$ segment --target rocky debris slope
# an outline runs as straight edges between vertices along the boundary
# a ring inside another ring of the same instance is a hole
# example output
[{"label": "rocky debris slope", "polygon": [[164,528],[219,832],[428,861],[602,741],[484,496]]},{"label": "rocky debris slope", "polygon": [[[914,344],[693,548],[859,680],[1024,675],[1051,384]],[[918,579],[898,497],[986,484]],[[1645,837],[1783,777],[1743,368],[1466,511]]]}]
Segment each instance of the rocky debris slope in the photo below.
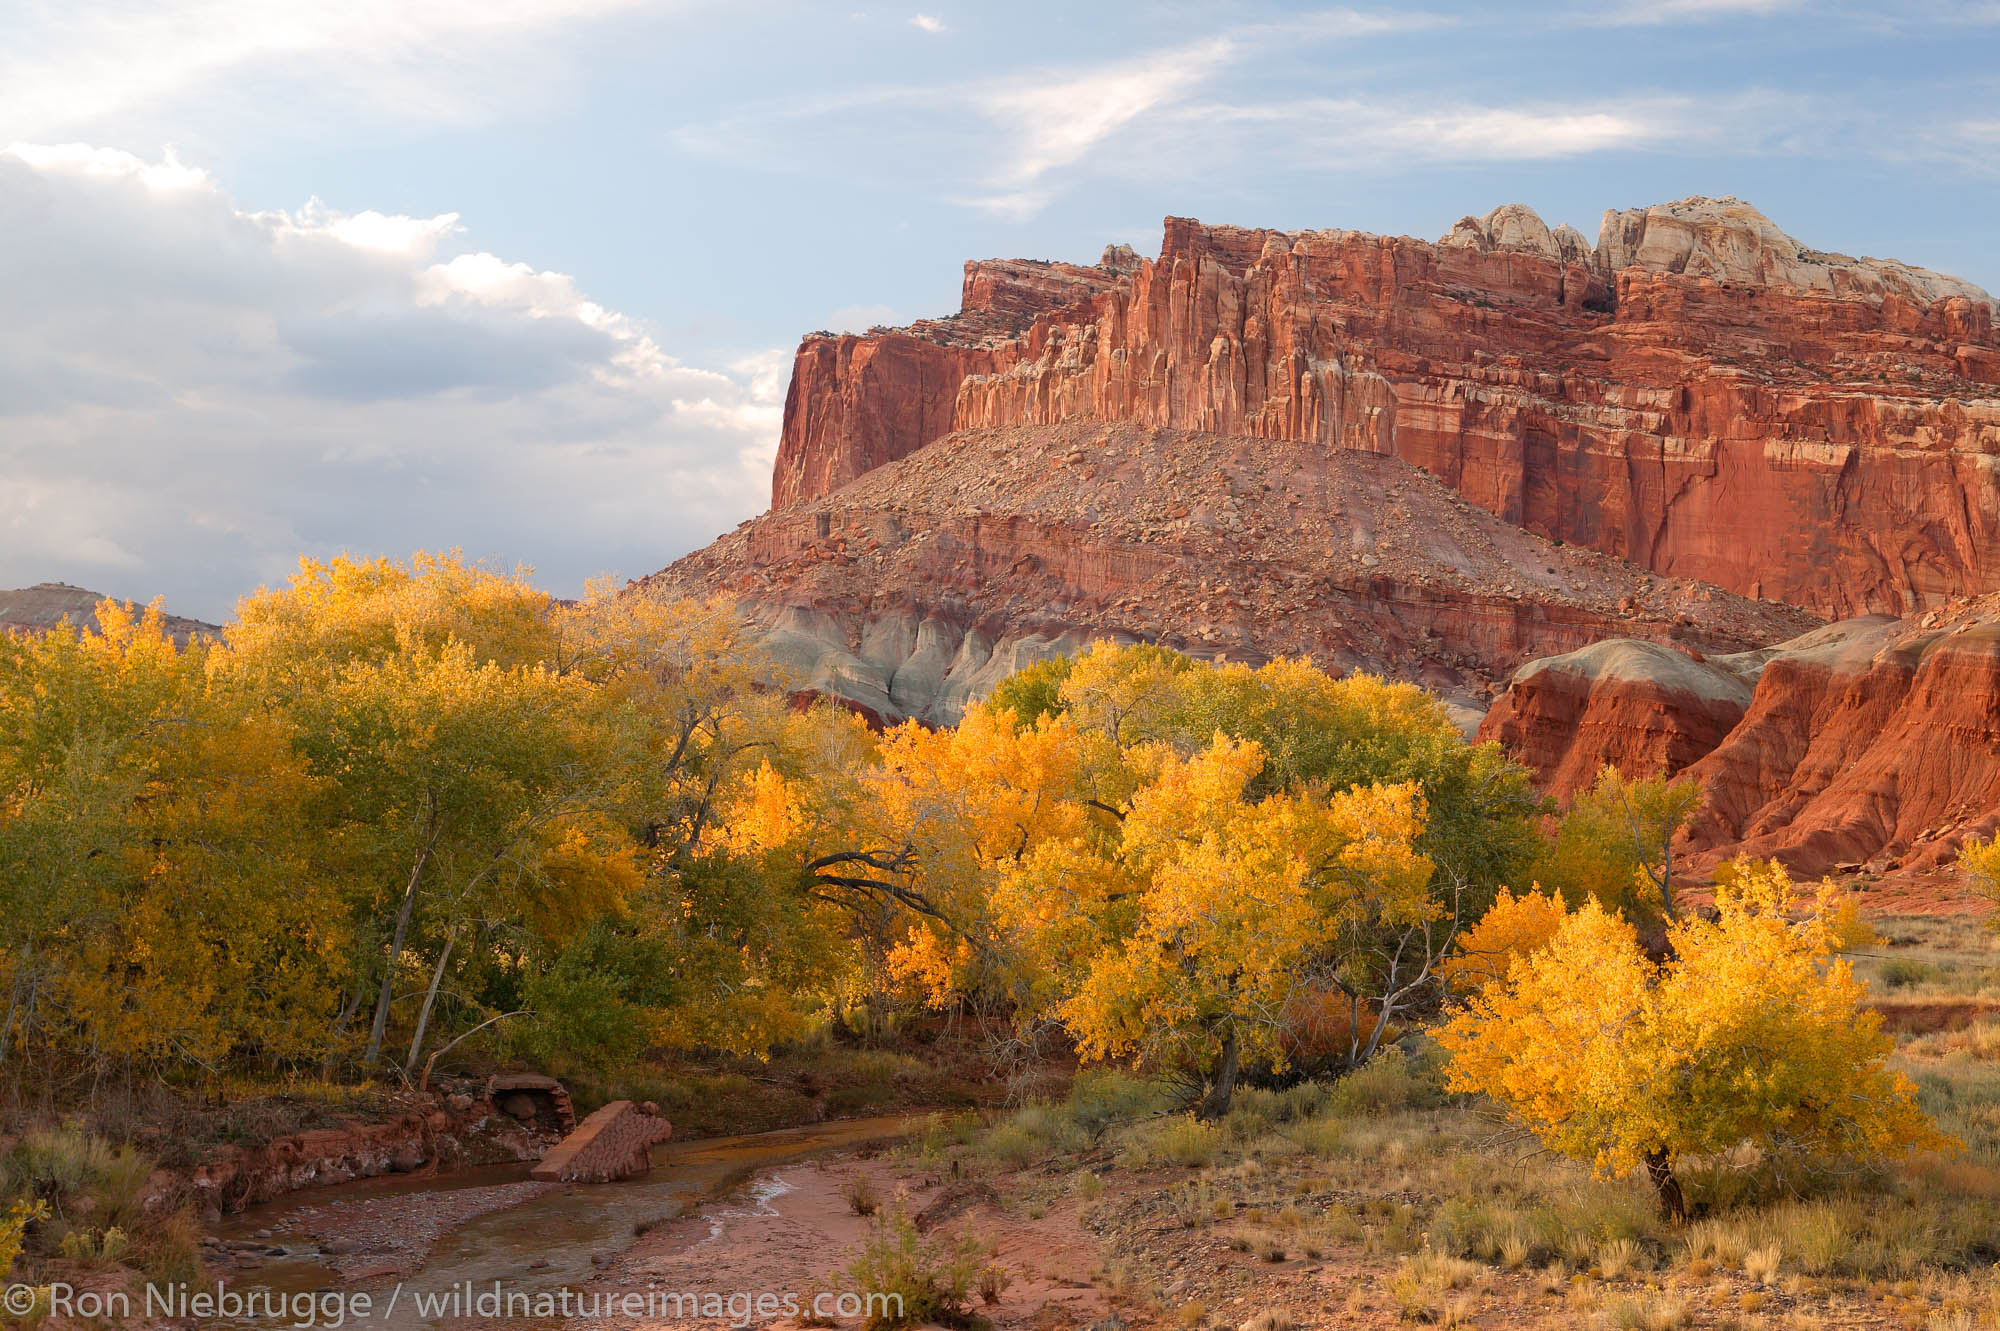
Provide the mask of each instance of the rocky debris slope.
[{"label": "rocky debris slope", "polygon": [[1325,449],[1309,441],[1248,439],[1142,425],[1076,423],[961,431],[826,496],[758,517],[639,585],[660,594],[732,596],[804,686],[845,699],[879,717],[946,722],[1020,665],[1100,639],[1162,641],[1203,656],[1258,662],[1279,655],[1306,655],[1333,669],[1370,669],[1425,682],[1457,706],[1469,729],[1497,684],[1526,658],[1626,635],[1723,653],[1794,635],[1818,623],[1806,612],[1648,573],[1592,551],[1555,544],[1493,518],[1415,467],[1392,457]]},{"label": "rocky debris slope", "polygon": [[[99,628],[96,612],[97,605],[106,598],[101,594],[63,583],[39,583],[27,588],[0,591],[0,631],[23,630],[32,633],[45,632],[66,620],[77,627],[95,630]],[[193,638],[218,636],[221,631],[219,626],[178,616],[164,616],[166,631],[183,647]]]},{"label": "rocky debris slope", "polygon": [[1694,199],[1605,215],[1597,246],[1515,204],[1460,222],[1437,243],[1336,230],[1284,233],[1169,219],[1157,261],[1110,253],[1099,266],[969,264],[962,313],[905,329],[807,337],[798,353],[774,481],[774,507],[800,506],[956,430],[1081,421],[1132,422],[1393,456],[1426,468],[1477,506],[1542,536],[1616,555],[1662,575],[1690,577],[1834,616],[1915,610],[2000,587],[2000,347],[1992,299],[1969,283],[1904,264],[1811,251],[1739,200]]},{"label": "rocky debris slope", "polygon": [[[1838,623],[1764,651],[1695,660],[1640,644],[1600,644],[1586,652],[1532,663],[1518,671],[1480,732],[1503,743],[1560,796],[1573,792],[1605,761],[1632,775],[1680,772],[1702,784],[1705,797],[1684,838],[1698,869],[1735,854],[1778,857],[1800,873],[1844,872],[1926,878],[1949,889],[1949,866],[1962,842],[2000,828],[2000,595],[1988,595],[1908,618],[1873,616]],[[1586,679],[1585,662],[1613,657],[1621,664]],[[1740,714],[1717,735],[1717,725],[1732,707]]]}]

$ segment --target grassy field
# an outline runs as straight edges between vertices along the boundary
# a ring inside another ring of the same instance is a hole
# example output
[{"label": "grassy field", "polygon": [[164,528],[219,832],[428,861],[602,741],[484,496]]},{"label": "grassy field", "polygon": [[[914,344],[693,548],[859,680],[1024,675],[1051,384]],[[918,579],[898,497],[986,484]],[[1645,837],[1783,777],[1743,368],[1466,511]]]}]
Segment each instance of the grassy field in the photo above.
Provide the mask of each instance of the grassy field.
[{"label": "grassy field", "polygon": [[1681,1228],[1663,1222],[1644,1183],[1595,1178],[1588,1166],[1549,1156],[1498,1119],[1489,1105],[1442,1093],[1434,1049],[1421,1037],[1341,1082],[1246,1090],[1223,1122],[1196,1123],[1163,1086],[1110,1071],[1083,1075],[1064,1098],[998,1116],[936,1116],[906,1146],[912,1168],[991,1190],[1012,1215],[1074,1219],[1103,1241],[1099,1281],[1134,1323],[1187,1327],[1379,1326],[1389,1324],[1643,1328],[1893,1326],[1937,1330],[2000,1325],[2000,1001],[2000,948],[1976,920],[1913,918],[1883,922],[1884,939],[1854,959],[1898,1034],[1897,1062],[1919,1085],[1925,1109],[1966,1147],[1962,1153],[1918,1156],[1886,1166],[1779,1170],[1751,1158],[1712,1162],[1686,1172],[1696,1219]]}]

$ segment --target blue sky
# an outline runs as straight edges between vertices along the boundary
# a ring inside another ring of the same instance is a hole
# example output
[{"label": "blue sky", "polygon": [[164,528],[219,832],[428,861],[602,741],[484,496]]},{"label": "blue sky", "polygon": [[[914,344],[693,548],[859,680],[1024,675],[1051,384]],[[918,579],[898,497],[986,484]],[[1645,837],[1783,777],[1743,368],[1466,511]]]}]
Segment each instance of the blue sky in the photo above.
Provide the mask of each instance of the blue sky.
[{"label": "blue sky", "polygon": [[1563,6],[1045,5],[698,5],[616,0],[13,1],[0,16],[0,422],[0,587],[60,578],[218,618],[244,590],[283,577],[297,554],[460,546],[476,556],[533,564],[551,589],[573,593],[594,572],[647,573],[761,508],[791,348],[804,330],[902,321],[951,309],[967,256],[1089,259],[1113,239],[1153,252],[1163,214],[1290,228],[1337,226],[1436,237],[1459,216],[1517,200],[1594,238],[1600,212],[1702,193],[1744,196],[1808,245],[1920,262],[2000,290],[2000,0],[1878,6],[1715,0]]}]

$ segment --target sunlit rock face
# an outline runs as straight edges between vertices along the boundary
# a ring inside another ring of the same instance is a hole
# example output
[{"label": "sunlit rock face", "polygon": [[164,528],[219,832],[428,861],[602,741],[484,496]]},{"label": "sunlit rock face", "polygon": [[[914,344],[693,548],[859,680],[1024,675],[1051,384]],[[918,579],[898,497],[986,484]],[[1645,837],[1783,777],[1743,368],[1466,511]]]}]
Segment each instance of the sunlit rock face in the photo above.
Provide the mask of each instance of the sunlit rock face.
[{"label": "sunlit rock face", "polygon": [[1274,232],[1168,219],[1158,260],[1110,251],[1097,267],[998,261],[968,264],[962,312],[900,330],[807,338],[799,350],[774,482],[774,507],[806,503],[957,430],[1086,421],[1136,423],[1390,455],[1426,469],[1477,507],[1542,536],[1831,617],[1920,609],[2000,585],[2000,352],[1991,297],[1966,282],[1904,264],[1811,251],[1740,200],[1693,199],[1605,215],[1596,246],[1514,204],[1459,222],[1438,243],[1346,231]]}]

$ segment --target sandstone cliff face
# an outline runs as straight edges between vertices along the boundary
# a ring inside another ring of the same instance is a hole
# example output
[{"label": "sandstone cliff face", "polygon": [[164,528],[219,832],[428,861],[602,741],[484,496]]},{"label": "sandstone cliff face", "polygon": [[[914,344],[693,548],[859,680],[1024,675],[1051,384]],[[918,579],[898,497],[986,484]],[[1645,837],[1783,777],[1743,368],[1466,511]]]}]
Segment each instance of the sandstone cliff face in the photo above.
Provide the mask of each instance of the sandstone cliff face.
[{"label": "sandstone cliff face", "polygon": [[900,458],[952,430],[958,388],[971,375],[989,373],[1006,363],[1001,352],[1038,316],[1071,310],[1139,267],[1139,261],[1128,246],[1111,246],[1096,267],[1023,260],[969,261],[965,266],[960,313],[945,319],[922,321],[908,329],[876,329],[865,335],[816,333],[801,342],[787,396],[784,428],[773,476],[773,508],[827,494],[869,470]]},{"label": "sandstone cliff face", "polygon": [[1990,833],[2000,822],[2000,600],[1984,599],[1955,613],[1872,625],[1846,639],[1776,656],[1765,668],[1751,710],[1719,747],[1688,770],[1708,791],[1703,811],[1690,829],[1689,844],[1698,850],[1780,857],[1807,874],[1850,865],[1878,871],[1934,869],[1949,863],[1964,838]]},{"label": "sandstone cliff face", "polygon": [[1515,204],[1459,223],[1438,243],[1337,231],[1286,233],[1169,220],[1157,261],[1110,255],[1098,266],[970,264],[960,316],[862,337],[810,337],[800,348],[774,485],[774,506],[804,504],[953,430],[1118,420],[1393,456],[1425,468],[1485,511],[1543,536],[1615,555],[1649,569],[1837,615],[1917,609],[2000,586],[2000,360],[1992,299],[1966,283],[1907,265],[1812,252],[1737,200],[1690,200],[1606,216],[1597,246]]},{"label": "sandstone cliff face", "polygon": [[1163,641],[1199,655],[1252,661],[1301,654],[1336,669],[1364,668],[1422,681],[1444,696],[1470,730],[1496,683],[1524,659],[1622,634],[1726,652],[1791,636],[1817,622],[1807,613],[1686,581],[1660,578],[1590,551],[1553,545],[1471,506],[1432,477],[1392,457],[1327,450],[1305,441],[1235,438],[1155,427],[1075,423],[959,432],[825,496],[762,516],[641,584],[662,594],[731,595],[803,687],[843,699],[877,717],[947,723],[1018,667],[1099,639]]},{"label": "sandstone cliff face", "polygon": [[1703,785],[1704,800],[1683,838],[1697,873],[1734,854],[1778,857],[1802,875],[1841,870],[1936,879],[1949,896],[1948,866],[1965,838],[1987,835],[2000,825],[2000,596],[1988,596],[1915,618],[1870,616],[1835,624],[1763,651],[1694,659],[1646,644],[1610,643],[1522,667],[1488,715],[1480,736],[1498,740],[1533,769],[1543,787],[1566,799],[1608,762],[1631,775],[1681,774]]}]

